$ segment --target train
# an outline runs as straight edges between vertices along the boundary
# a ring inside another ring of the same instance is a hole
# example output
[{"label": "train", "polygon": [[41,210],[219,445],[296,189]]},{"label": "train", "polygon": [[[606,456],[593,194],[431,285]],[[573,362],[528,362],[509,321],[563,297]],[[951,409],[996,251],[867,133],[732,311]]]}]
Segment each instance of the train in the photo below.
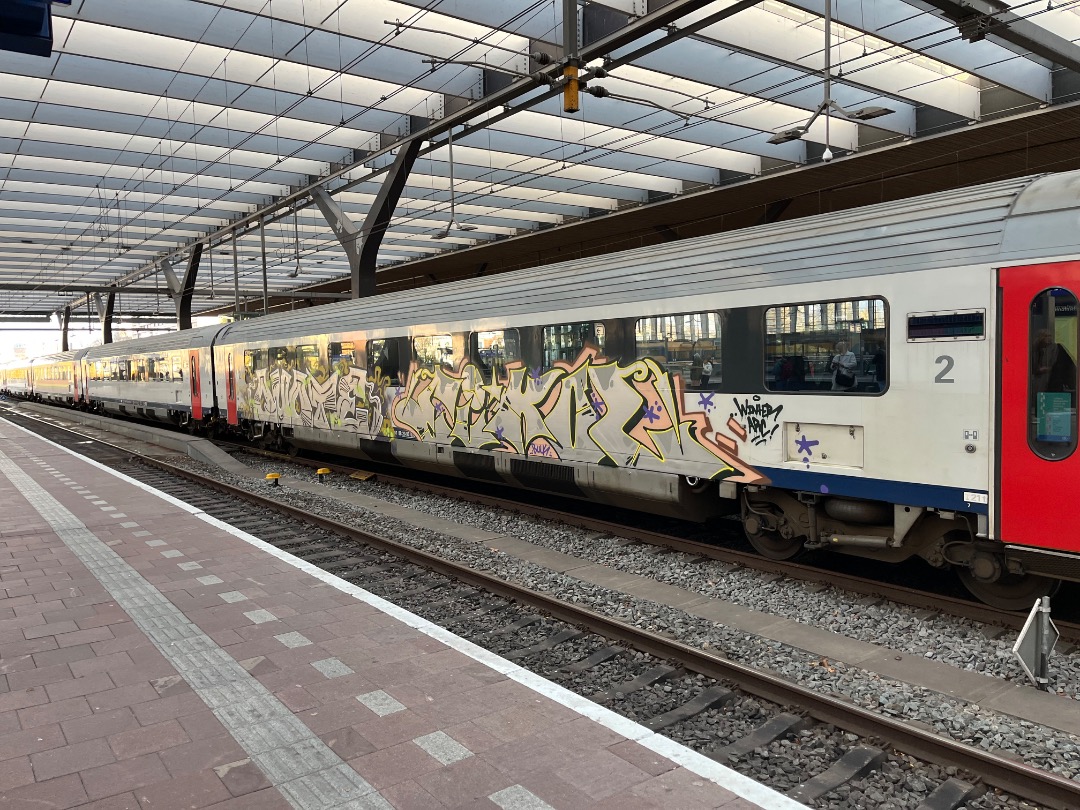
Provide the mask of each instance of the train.
[{"label": "train", "polygon": [[733,231],[52,355],[3,368],[0,387],[6,394],[247,439],[273,448],[323,451],[701,521],[720,516],[739,520],[756,551],[776,560],[826,550],[890,562],[919,558],[937,569],[954,569],[970,592],[988,604],[1017,611],[1080,576],[1080,542],[1068,504],[1080,487],[1080,455],[1077,451],[1077,297],[1080,293],[1080,171],[1006,180]]}]

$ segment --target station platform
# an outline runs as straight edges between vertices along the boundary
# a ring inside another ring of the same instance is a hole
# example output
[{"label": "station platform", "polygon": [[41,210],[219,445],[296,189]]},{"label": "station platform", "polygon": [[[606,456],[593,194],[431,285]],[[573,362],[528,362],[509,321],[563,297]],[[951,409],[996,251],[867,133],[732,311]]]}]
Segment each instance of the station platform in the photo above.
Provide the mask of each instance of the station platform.
[{"label": "station platform", "polygon": [[7,810],[26,808],[407,808],[702,808],[791,810],[804,806],[383,600],[134,480],[0,420],[0,804]]}]

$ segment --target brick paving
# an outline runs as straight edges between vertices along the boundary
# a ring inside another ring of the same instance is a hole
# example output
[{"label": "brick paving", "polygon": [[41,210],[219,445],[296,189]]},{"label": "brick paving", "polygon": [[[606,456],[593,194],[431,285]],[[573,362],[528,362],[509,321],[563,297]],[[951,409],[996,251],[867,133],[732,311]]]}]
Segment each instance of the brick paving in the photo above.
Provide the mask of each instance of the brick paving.
[{"label": "brick paving", "polygon": [[0,804],[5,810],[55,808],[319,808],[588,807],[741,808],[798,806],[761,788],[757,805],[381,611],[373,605],[162,498],[0,420]]}]

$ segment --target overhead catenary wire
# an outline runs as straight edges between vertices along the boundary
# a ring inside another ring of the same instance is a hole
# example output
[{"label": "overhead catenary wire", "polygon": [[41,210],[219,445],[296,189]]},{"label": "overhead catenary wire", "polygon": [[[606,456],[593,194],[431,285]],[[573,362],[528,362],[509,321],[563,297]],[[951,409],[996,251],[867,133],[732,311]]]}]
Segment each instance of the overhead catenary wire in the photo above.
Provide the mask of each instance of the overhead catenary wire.
[{"label": "overhead catenary wire", "polygon": [[[565,150],[566,148],[565,143],[560,146],[560,148],[563,152],[563,157],[565,157]],[[523,177],[527,177],[527,175],[523,173],[521,176]],[[198,188],[196,188],[197,195],[199,193]],[[168,103],[168,99],[166,97],[166,103]],[[600,148],[606,148],[606,144],[605,146]],[[196,178],[196,186],[198,182]],[[659,125],[662,127],[664,124]],[[591,147],[595,149],[597,147]],[[526,202],[522,205],[527,204]],[[231,127],[230,130],[231,132]]]}]

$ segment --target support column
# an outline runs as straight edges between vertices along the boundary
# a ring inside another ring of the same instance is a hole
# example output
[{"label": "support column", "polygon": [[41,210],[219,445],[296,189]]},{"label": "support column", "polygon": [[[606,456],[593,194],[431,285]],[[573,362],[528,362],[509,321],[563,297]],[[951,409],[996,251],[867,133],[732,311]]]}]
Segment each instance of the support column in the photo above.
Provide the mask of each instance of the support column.
[{"label": "support column", "polygon": [[232,250],[233,274],[234,302],[234,318],[239,321],[240,305],[240,299],[238,273],[238,242],[235,234],[234,234]]},{"label": "support column", "polygon": [[61,351],[69,351],[69,329],[71,317],[71,306],[65,306],[61,315]]},{"label": "support column", "polygon": [[261,254],[263,302],[263,316],[268,315],[268,291],[266,241],[265,236],[266,219],[260,219],[260,232]]},{"label": "support column", "polygon": [[168,259],[162,261],[162,269],[165,277],[169,295],[173,300],[176,309],[178,330],[192,329],[191,310],[191,302],[203,250],[203,243],[197,243],[192,250],[183,279],[178,279]]},{"label": "support column", "polygon": [[312,190],[312,197],[340,242],[349,260],[352,278],[352,298],[369,297],[376,293],[376,272],[378,251],[392,215],[421,147],[420,139],[412,139],[399,145],[397,155],[362,226],[358,228],[329,194],[320,187]]},{"label": "support column", "polygon": [[111,344],[113,341],[112,328],[112,323],[115,306],[115,301],[116,293],[110,292],[103,298],[100,293],[95,293],[94,298],[101,327],[103,344]]}]

